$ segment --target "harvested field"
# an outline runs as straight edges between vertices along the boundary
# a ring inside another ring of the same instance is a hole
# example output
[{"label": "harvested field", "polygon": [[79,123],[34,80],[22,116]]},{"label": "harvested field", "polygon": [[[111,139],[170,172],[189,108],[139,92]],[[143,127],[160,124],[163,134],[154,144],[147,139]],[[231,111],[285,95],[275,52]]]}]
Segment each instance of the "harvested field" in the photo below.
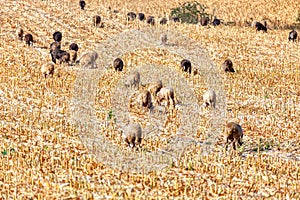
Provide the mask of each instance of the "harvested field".
[{"label": "harvested field", "polygon": [[[184,1],[135,1],[129,0],[99,1],[86,1],[85,10],[81,10],[77,1],[63,0],[31,1],[27,0],[15,1],[9,0],[3,3],[0,13],[0,118],[0,199],[7,199],[260,199],[264,198],[285,199],[300,199],[300,57],[299,40],[290,43],[287,36],[293,26],[299,33],[298,10],[300,2],[279,0],[266,3],[262,0],[244,1],[201,1],[211,14],[215,8],[215,15],[224,22],[217,27],[174,23],[162,26],[157,23],[152,27],[144,21],[126,21],[128,12],[140,12],[160,18]],[[147,112],[127,112],[125,99],[135,91],[127,89],[122,84],[130,72],[136,69],[140,71],[143,85],[160,77],[165,85],[174,88],[176,97],[184,105],[173,111],[158,110],[153,116]],[[41,72],[42,65],[51,61],[50,45],[53,41],[52,34],[56,31],[62,32],[61,49],[68,51],[70,43],[75,43],[79,45],[78,55],[94,50],[98,52],[97,69],[81,69],[79,65],[55,64],[54,75],[45,77]],[[132,120],[141,124],[145,136],[140,149],[134,150],[127,148],[121,136],[120,126],[126,123],[127,115],[132,115]],[[244,130],[243,145],[235,150],[224,151],[225,142],[222,134],[228,121],[236,121]],[[195,52],[202,63],[192,63],[192,68],[197,68],[200,73],[191,75],[182,71],[180,62],[191,49],[181,47],[199,47]],[[211,85],[217,94],[216,110],[204,109],[202,96]],[[15,32],[18,27],[33,35],[33,46],[28,46],[17,38]],[[268,21],[268,33],[257,32],[251,26],[252,19]],[[117,72],[111,67],[118,52],[125,65],[123,71]],[[232,60],[235,73],[223,73],[221,65],[228,57]],[[145,42],[140,42],[141,48],[126,49],[127,45],[134,46],[137,41],[134,34],[147,36],[152,33],[154,38],[145,38]],[[178,156],[185,146],[175,140],[178,132],[187,139],[189,146],[182,155]],[[154,156],[166,146],[177,158],[166,155],[159,160]],[[160,33],[165,31],[168,35],[167,45],[152,42],[160,39]],[[101,27],[95,27],[93,23],[93,15],[101,15]],[[77,126],[91,119],[97,122],[84,127]],[[185,109],[184,103],[199,107]],[[131,40],[121,41],[126,32]],[[159,122],[154,132],[153,121]],[[183,46],[184,38],[191,38]],[[81,85],[83,78],[89,81]],[[149,49],[146,45],[153,44]],[[208,146],[210,151],[205,152]]]}]

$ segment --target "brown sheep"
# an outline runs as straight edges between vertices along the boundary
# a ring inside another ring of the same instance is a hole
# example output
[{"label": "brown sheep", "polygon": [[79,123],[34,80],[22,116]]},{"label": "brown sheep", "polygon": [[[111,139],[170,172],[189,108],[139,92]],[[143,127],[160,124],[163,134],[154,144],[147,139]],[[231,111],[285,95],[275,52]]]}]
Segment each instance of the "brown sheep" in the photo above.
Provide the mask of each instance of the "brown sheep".
[{"label": "brown sheep", "polygon": [[132,21],[136,19],[136,14],[133,12],[128,12],[127,15],[127,19],[128,21]]},{"label": "brown sheep", "polygon": [[50,62],[45,64],[44,64],[41,69],[41,71],[45,78],[50,75],[52,75],[53,77],[54,71],[54,65]]},{"label": "brown sheep", "polygon": [[70,58],[70,63],[71,65],[75,63],[77,58],[77,52],[74,50],[69,50]]},{"label": "brown sheep", "polygon": [[122,135],[124,140],[128,146],[129,147],[131,146],[133,149],[136,145],[140,146],[142,141],[142,129],[140,125],[140,124],[135,123],[133,124],[129,124],[125,127],[124,127],[123,131],[123,135]]},{"label": "brown sheep", "polygon": [[80,58],[76,61],[76,64],[79,64],[80,63],[82,67],[86,67],[90,66],[90,68],[97,68],[95,61],[96,61],[98,57],[98,53],[96,51],[92,51],[90,52],[86,52],[82,54]]},{"label": "brown sheep", "polygon": [[207,26],[209,21],[209,18],[207,17],[201,17],[200,22],[201,26]]},{"label": "brown sheep", "polygon": [[79,47],[78,46],[76,43],[71,43],[69,47],[69,50],[73,50],[77,52],[78,52]]},{"label": "brown sheep", "polygon": [[101,17],[99,15],[95,15],[94,17],[93,15],[93,20],[94,26],[99,26],[99,25],[101,22]]},{"label": "brown sheep", "polygon": [[151,25],[153,26],[155,24],[155,20],[154,16],[148,16],[146,22]]},{"label": "brown sheep", "polygon": [[160,24],[163,25],[167,24],[168,20],[166,17],[164,17],[160,20]]},{"label": "brown sheep", "polygon": [[166,101],[167,105],[167,107],[171,107],[169,106],[175,107],[175,100],[174,89],[172,88],[161,88],[159,92],[157,94],[157,101],[158,105],[162,105],[162,102],[165,101]]},{"label": "brown sheep", "polygon": [[212,106],[210,107],[215,108],[216,100],[216,95],[214,91],[212,90],[208,90],[204,93],[203,98],[203,99],[205,106],[205,107]]},{"label": "brown sheep", "polygon": [[240,146],[244,143],[242,141],[243,136],[243,132],[242,127],[238,124],[234,122],[230,122],[228,123],[227,123],[225,132],[226,142],[226,146],[225,144],[226,151],[228,146],[231,143],[233,143],[233,149],[236,150],[236,144],[237,142]]},{"label": "brown sheep", "polygon": [[113,63],[113,65],[115,69],[115,71],[122,71],[123,69],[124,63],[122,59],[118,58],[116,58]]},{"label": "brown sheep", "polygon": [[233,67],[233,64],[231,60],[230,59],[226,59],[222,65],[223,70],[226,72],[233,72],[234,74],[235,71]]},{"label": "brown sheep", "polygon": [[16,31],[16,35],[18,39],[22,41],[23,39],[24,32],[22,28],[17,28]]},{"label": "brown sheep", "polygon": [[61,47],[60,43],[55,41],[56,42],[51,43],[50,46],[50,52],[53,63],[56,63],[56,58],[54,54],[56,54],[53,52],[61,49]]},{"label": "brown sheep", "polygon": [[34,44],[33,43],[33,38],[32,34],[26,34],[24,38],[25,41],[28,46],[32,45],[31,46]]}]

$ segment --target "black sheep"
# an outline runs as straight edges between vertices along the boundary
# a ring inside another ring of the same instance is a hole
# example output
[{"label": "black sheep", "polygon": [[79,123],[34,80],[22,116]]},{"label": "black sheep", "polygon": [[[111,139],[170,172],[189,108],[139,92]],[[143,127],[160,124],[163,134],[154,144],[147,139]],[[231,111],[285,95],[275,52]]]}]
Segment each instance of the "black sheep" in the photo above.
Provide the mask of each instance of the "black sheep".
[{"label": "black sheep", "polygon": [[122,71],[123,69],[124,64],[122,60],[123,59],[117,58],[115,59],[113,64],[116,71]]},{"label": "black sheep", "polygon": [[57,31],[53,33],[53,37],[54,41],[59,42],[61,42],[62,38],[62,33],[58,31]]},{"label": "black sheep", "polygon": [[33,45],[33,38],[32,34],[26,34],[24,38],[25,41],[28,46]]},{"label": "black sheep", "polygon": [[288,38],[290,42],[292,40],[294,43],[296,41],[297,37],[297,32],[293,29],[289,34],[289,37]]},{"label": "black sheep", "polygon": [[183,71],[188,72],[191,74],[192,69],[191,62],[189,60],[185,59],[183,59],[180,64],[181,64],[181,67]]},{"label": "black sheep", "polygon": [[84,0],[80,0],[79,3],[80,6],[83,11],[84,9],[86,5],[86,4]]}]

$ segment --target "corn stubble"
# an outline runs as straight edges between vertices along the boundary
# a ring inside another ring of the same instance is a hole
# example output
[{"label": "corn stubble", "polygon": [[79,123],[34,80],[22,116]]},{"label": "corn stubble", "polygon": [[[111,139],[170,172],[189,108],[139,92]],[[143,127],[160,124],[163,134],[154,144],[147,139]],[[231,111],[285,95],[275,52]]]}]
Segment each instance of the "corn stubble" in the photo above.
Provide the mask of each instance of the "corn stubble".
[{"label": "corn stubble", "polygon": [[[6,1],[2,10],[6,14],[0,16],[2,22],[0,56],[0,117],[1,121],[0,132],[0,168],[1,198],[7,199],[12,198],[20,199],[29,198],[40,199],[81,198],[88,199],[111,198],[124,198],[131,199],[183,197],[194,198],[254,198],[273,197],[278,199],[299,198],[300,182],[299,149],[300,111],[299,98],[300,90],[298,86],[300,73],[298,58],[300,54],[297,43],[288,43],[286,30],[270,30],[267,34],[256,33],[254,29],[237,26],[221,26],[209,29],[193,25],[172,25],[168,26],[184,33],[201,43],[208,52],[222,75],[227,95],[227,121],[238,121],[244,131],[243,146],[235,151],[223,152],[224,141],[220,138],[215,147],[215,152],[201,157],[201,147],[197,145],[186,153],[178,163],[171,164],[165,170],[152,172],[147,174],[122,172],[98,162],[81,143],[78,130],[70,121],[70,103],[78,67],[69,67],[56,64],[53,77],[44,78],[40,68],[46,63],[52,61],[48,50],[41,47],[50,47],[52,30],[63,30],[64,36],[61,48],[68,49],[67,40],[80,45],[79,55],[86,50],[94,50],[97,46],[95,38],[100,41],[119,33],[125,28],[136,28],[149,25],[133,22],[128,23],[122,14],[114,16],[115,21],[109,20],[111,16],[105,12],[109,5],[100,1],[90,1],[84,12],[79,11],[78,2],[66,1],[33,1],[23,0],[16,4],[12,1]],[[226,21],[236,20],[238,25],[245,26],[248,19],[244,16],[256,18],[265,17],[271,21],[270,26],[284,27],[292,22],[296,2],[282,1],[265,4],[258,0],[257,4],[237,1],[231,2],[217,9],[218,15]],[[112,90],[125,73],[145,61],[153,62],[158,65],[165,65],[181,72],[179,63],[183,58],[168,53],[162,54],[158,51],[145,50],[136,55],[130,53],[123,55],[124,63],[136,61],[136,66],[130,67],[119,73],[109,70],[99,79],[98,91],[95,106],[99,120],[106,119],[108,112],[112,106],[111,100]],[[202,73],[195,76],[182,74],[193,88],[201,105],[202,95],[206,89]],[[154,1],[145,14],[157,16],[177,5],[176,0],[159,6]],[[98,12],[99,5],[103,7],[101,15],[106,25],[103,29],[95,31],[88,18]],[[15,37],[16,27],[22,27],[25,33],[31,33],[36,41],[29,49],[24,42]],[[209,115],[203,113],[199,122],[199,130],[195,137],[200,141],[205,140],[205,132],[209,127]],[[111,126],[106,131],[105,137],[124,150],[128,151],[121,140],[115,128]],[[166,128],[168,132],[157,142],[152,139],[141,144],[151,150],[161,147],[174,130]],[[221,67],[223,61],[229,57],[234,60],[236,74],[223,74]],[[135,2],[129,1],[123,5],[130,11],[137,7]],[[202,1],[210,8],[220,5],[220,1]],[[253,12],[252,5],[267,6]],[[169,123],[171,127],[178,122],[173,118]],[[280,6],[286,8],[277,15]],[[114,1],[114,9],[117,9],[118,1]]]}]

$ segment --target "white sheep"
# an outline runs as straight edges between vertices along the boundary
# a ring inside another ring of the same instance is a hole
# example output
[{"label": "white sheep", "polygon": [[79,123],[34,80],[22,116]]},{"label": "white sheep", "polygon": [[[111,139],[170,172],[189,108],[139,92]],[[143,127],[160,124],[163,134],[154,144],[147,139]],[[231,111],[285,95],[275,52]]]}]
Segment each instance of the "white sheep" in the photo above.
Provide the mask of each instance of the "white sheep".
[{"label": "white sheep", "polygon": [[139,88],[140,80],[140,73],[137,71],[135,71],[131,73],[125,81],[125,83],[124,83],[126,87],[133,87],[138,89]]},{"label": "white sheep", "polygon": [[212,90],[208,90],[204,93],[203,98],[203,99],[205,107],[211,106],[211,107],[215,108],[216,100],[216,93]]},{"label": "white sheep", "polygon": [[151,109],[152,107],[152,100],[150,92],[147,90],[143,90],[136,93],[131,97],[129,107],[131,108],[136,105],[143,108],[147,108]]},{"label": "white sheep", "polygon": [[225,133],[226,144],[225,148],[227,149],[228,145],[231,143],[233,143],[233,149],[236,150],[236,144],[237,142],[240,146],[241,145],[243,144],[242,140],[243,136],[243,132],[242,127],[238,124],[234,122],[229,122],[228,124],[227,122]]},{"label": "white sheep", "polygon": [[170,104],[173,108],[175,105],[175,100],[174,89],[172,88],[163,88],[165,87],[161,88],[160,90],[157,94],[157,101],[158,105],[161,105],[163,101],[166,101],[167,105],[167,107],[170,107]]},{"label": "white sheep", "polygon": [[137,145],[139,145],[140,147],[142,140],[142,129],[140,125],[141,124],[134,123],[133,124],[129,124],[123,128],[123,135],[122,135],[125,142],[126,142],[128,146],[129,148],[132,144],[132,148],[133,148]]},{"label": "white sheep", "polygon": [[82,54],[80,58],[76,61],[76,63],[80,63],[81,66],[84,67],[97,68],[95,61],[96,61],[98,57],[98,53],[96,51],[92,51],[90,52],[86,52]]}]

